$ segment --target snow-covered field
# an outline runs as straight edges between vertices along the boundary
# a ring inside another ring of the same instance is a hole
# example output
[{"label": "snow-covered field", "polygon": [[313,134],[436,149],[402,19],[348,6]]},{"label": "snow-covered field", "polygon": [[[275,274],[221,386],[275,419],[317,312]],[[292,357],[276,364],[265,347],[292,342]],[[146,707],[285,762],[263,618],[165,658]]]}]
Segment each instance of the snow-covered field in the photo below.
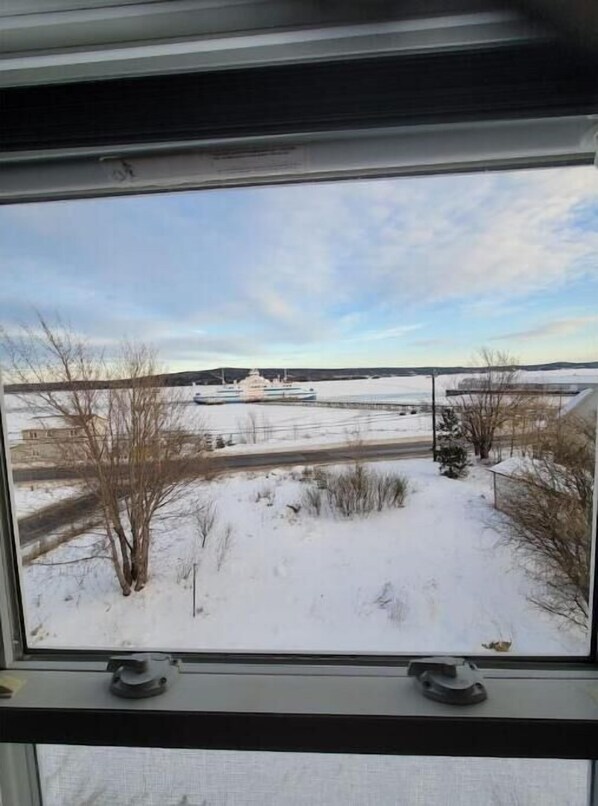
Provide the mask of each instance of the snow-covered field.
[{"label": "snow-covered field", "polygon": [[467,758],[374,756],[253,752],[52,746],[41,745],[37,748],[45,806],[80,806],[87,803],[96,806],[515,806],[586,806],[588,801],[588,761]]},{"label": "snow-covered field", "polygon": [[[501,542],[497,526],[501,517],[492,507],[491,476],[484,468],[474,468],[468,480],[452,481],[439,476],[437,466],[428,460],[404,460],[373,465],[379,470],[390,469],[408,476],[411,490],[406,507],[348,521],[293,512],[289,505],[299,504],[305,488],[300,469],[225,476],[199,484],[155,529],[150,583],[145,591],[126,600],[119,593],[108,561],[88,558],[99,537],[88,534],[74,539],[24,569],[28,624],[33,644],[40,646],[137,646],[179,649],[392,652],[483,652],[482,642],[511,641],[513,654],[572,654],[585,652],[585,637],[533,607],[527,598],[534,593],[519,559]],[[225,451],[263,450],[365,441],[379,441],[427,437],[430,431],[429,414],[403,415],[390,411],[269,405],[198,407],[190,403],[184,409],[190,428],[207,428],[236,442]],[[424,399],[429,392],[429,378],[412,377],[316,383],[319,399]],[[213,501],[219,518],[198,563],[196,616],[192,615],[191,585],[192,545],[197,542],[190,513],[197,499]],[[77,492],[77,486],[46,483],[15,486],[18,517]],[[17,436],[33,415],[18,397],[6,397],[10,437]],[[257,426],[257,442],[240,442],[252,415]],[[459,376],[440,376],[438,389],[455,384]],[[573,381],[570,371],[550,376]],[[548,373],[526,373],[532,381]],[[586,370],[576,376],[588,378],[592,371]]]},{"label": "snow-covered field", "polygon": [[14,489],[15,504],[18,518],[21,518],[52,504],[56,503],[60,500],[81,493],[80,485],[61,482],[44,481],[42,482],[15,484]]},{"label": "snow-covered field", "polygon": [[[120,594],[108,560],[71,561],[89,554],[98,537],[90,535],[74,539],[24,569],[27,622],[33,645],[71,647],[134,647],[209,650],[441,653],[484,653],[483,643],[501,640],[511,641],[513,654],[572,654],[585,652],[585,636],[561,625],[527,601],[533,585],[496,530],[500,516],[492,507],[490,473],[475,467],[467,480],[453,481],[440,476],[433,462],[424,459],[377,463],[372,467],[406,474],[411,489],[405,507],[347,520],[293,511],[288,505],[300,504],[306,483],[301,480],[301,469],[237,475],[199,483],[155,529],[150,582],[144,591],[125,599]],[[204,551],[198,550],[196,618],[192,612],[192,579],[193,545],[198,543],[191,511],[196,501],[213,500],[218,519]]]}]

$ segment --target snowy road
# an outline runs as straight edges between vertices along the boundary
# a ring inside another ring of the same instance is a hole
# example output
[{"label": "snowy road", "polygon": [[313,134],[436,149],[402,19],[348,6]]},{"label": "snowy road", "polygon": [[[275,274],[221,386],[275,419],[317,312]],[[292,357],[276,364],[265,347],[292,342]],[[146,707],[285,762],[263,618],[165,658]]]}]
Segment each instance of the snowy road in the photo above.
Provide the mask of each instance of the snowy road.
[{"label": "snowy road", "polygon": [[[211,470],[217,472],[225,470],[247,470],[311,464],[323,464],[362,460],[374,461],[379,460],[425,457],[431,453],[431,439],[420,438],[397,441],[356,445],[340,445],[298,450],[274,450],[236,454],[228,453],[211,457]],[[82,468],[49,466],[13,469],[13,478],[16,483],[26,482],[75,479],[81,476]],[[202,471],[204,467],[202,458]]]}]

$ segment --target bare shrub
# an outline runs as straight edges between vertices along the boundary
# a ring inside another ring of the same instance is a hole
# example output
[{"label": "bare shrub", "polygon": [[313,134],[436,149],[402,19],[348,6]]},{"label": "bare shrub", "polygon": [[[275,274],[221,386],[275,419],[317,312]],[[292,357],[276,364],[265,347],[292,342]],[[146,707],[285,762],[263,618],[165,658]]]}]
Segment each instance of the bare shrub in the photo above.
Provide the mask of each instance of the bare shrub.
[{"label": "bare shrub", "polygon": [[391,474],[386,474],[382,475],[377,475],[373,482],[375,503],[377,511],[381,511],[386,508],[398,508],[404,506],[408,491],[408,485],[407,480],[404,476]]},{"label": "bare shrub", "polygon": [[256,444],[258,441],[258,421],[257,414],[251,409],[246,415],[244,419],[237,421],[237,431],[240,436],[240,442],[248,444]]},{"label": "bare shrub", "polygon": [[205,549],[207,540],[213,530],[217,520],[217,511],[213,501],[199,499],[195,504],[193,511],[193,517],[195,532],[201,549]]},{"label": "bare shrub", "polygon": [[237,420],[237,432],[242,443],[249,444],[257,444],[260,442],[266,442],[271,439],[274,432],[274,428],[269,419],[263,414],[259,418],[257,413],[253,410],[249,410],[243,420]]},{"label": "bare shrub", "polygon": [[404,591],[397,592],[392,583],[386,582],[374,600],[374,605],[386,613],[390,621],[398,625],[405,621],[408,613],[408,608],[406,596]]},{"label": "bare shrub", "polygon": [[180,561],[177,567],[176,576],[176,580],[177,584],[181,584],[189,579],[190,576],[193,569],[194,559],[191,552],[189,556],[181,560]]},{"label": "bare shrub", "polygon": [[330,511],[348,518],[354,515],[364,515],[385,509],[404,506],[408,490],[408,482],[404,476],[390,473],[381,474],[357,462],[353,467],[339,473],[329,472],[320,469],[314,475],[314,482],[304,492],[303,503],[308,511],[317,515],[322,514],[324,501]]},{"label": "bare shrub", "polygon": [[302,505],[309,513],[317,516],[321,516],[323,502],[322,499],[322,492],[315,486],[309,486],[304,490],[302,498]]},{"label": "bare shrub", "polygon": [[233,541],[233,524],[227,523],[219,535],[216,551],[216,567],[218,572],[221,570],[232,547]]},{"label": "bare shrub", "polygon": [[542,445],[538,445],[535,459],[528,461],[510,482],[500,500],[500,508],[508,517],[503,527],[508,541],[531,560],[529,572],[538,583],[539,593],[531,599],[537,605],[582,627],[586,627],[589,610],[590,568],[595,451],[595,427],[593,423],[580,419],[567,418],[558,421],[545,432]]},{"label": "bare shrub", "polygon": [[272,425],[269,419],[264,415],[262,415],[261,420],[260,433],[261,431],[261,441],[269,441],[272,437],[274,430]]},{"label": "bare shrub", "polygon": [[272,506],[273,503],[274,493],[271,487],[267,485],[265,485],[258,490],[255,498],[255,502],[258,503],[262,500],[266,501],[268,506]]}]

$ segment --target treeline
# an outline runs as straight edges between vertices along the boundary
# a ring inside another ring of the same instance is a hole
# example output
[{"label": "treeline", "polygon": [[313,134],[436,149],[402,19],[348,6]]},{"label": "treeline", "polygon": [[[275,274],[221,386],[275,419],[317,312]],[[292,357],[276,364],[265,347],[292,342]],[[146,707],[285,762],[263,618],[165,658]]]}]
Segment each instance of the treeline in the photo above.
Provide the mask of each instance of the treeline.
[{"label": "treeline", "polygon": [[[480,371],[481,367],[461,366],[438,367],[422,366],[418,367],[299,368],[286,371],[287,380],[300,383],[334,380],[353,380],[402,376],[430,375],[434,370],[437,374],[452,374],[475,373]],[[156,386],[176,387],[181,386],[188,386],[194,383],[200,385],[217,385],[222,383],[222,377],[227,384],[241,380],[247,376],[250,368],[226,367],[212,369],[159,374],[146,380],[153,380]],[[542,371],[565,369],[598,368],[598,361],[584,363],[572,362],[557,362],[518,366],[519,370]],[[125,388],[131,385],[131,378],[113,380],[74,381],[70,388],[85,389],[98,389]],[[36,392],[42,388],[38,383],[15,383],[4,385],[4,391],[8,393]],[[271,380],[285,375],[285,368],[260,369],[262,375]],[[44,391],[59,391],[65,387],[59,382],[43,385]]]}]

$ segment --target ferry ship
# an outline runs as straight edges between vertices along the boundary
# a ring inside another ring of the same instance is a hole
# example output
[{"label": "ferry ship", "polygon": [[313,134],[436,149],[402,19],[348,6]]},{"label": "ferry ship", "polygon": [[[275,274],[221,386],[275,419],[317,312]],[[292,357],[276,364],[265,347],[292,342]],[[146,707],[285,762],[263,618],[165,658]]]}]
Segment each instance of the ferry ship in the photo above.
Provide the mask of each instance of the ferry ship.
[{"label": "ferry ship", "polygon": [[247,377],[240,381],[213,389],[197,392],[193,397],[194,402],[199,405],[213,405],[231,403],[271,402],[282,401],[316,401],[316,393],[314,389],[302,387],[286,380],[278,379],[271,381],[260,375],[258,369],[252,369]]}]

